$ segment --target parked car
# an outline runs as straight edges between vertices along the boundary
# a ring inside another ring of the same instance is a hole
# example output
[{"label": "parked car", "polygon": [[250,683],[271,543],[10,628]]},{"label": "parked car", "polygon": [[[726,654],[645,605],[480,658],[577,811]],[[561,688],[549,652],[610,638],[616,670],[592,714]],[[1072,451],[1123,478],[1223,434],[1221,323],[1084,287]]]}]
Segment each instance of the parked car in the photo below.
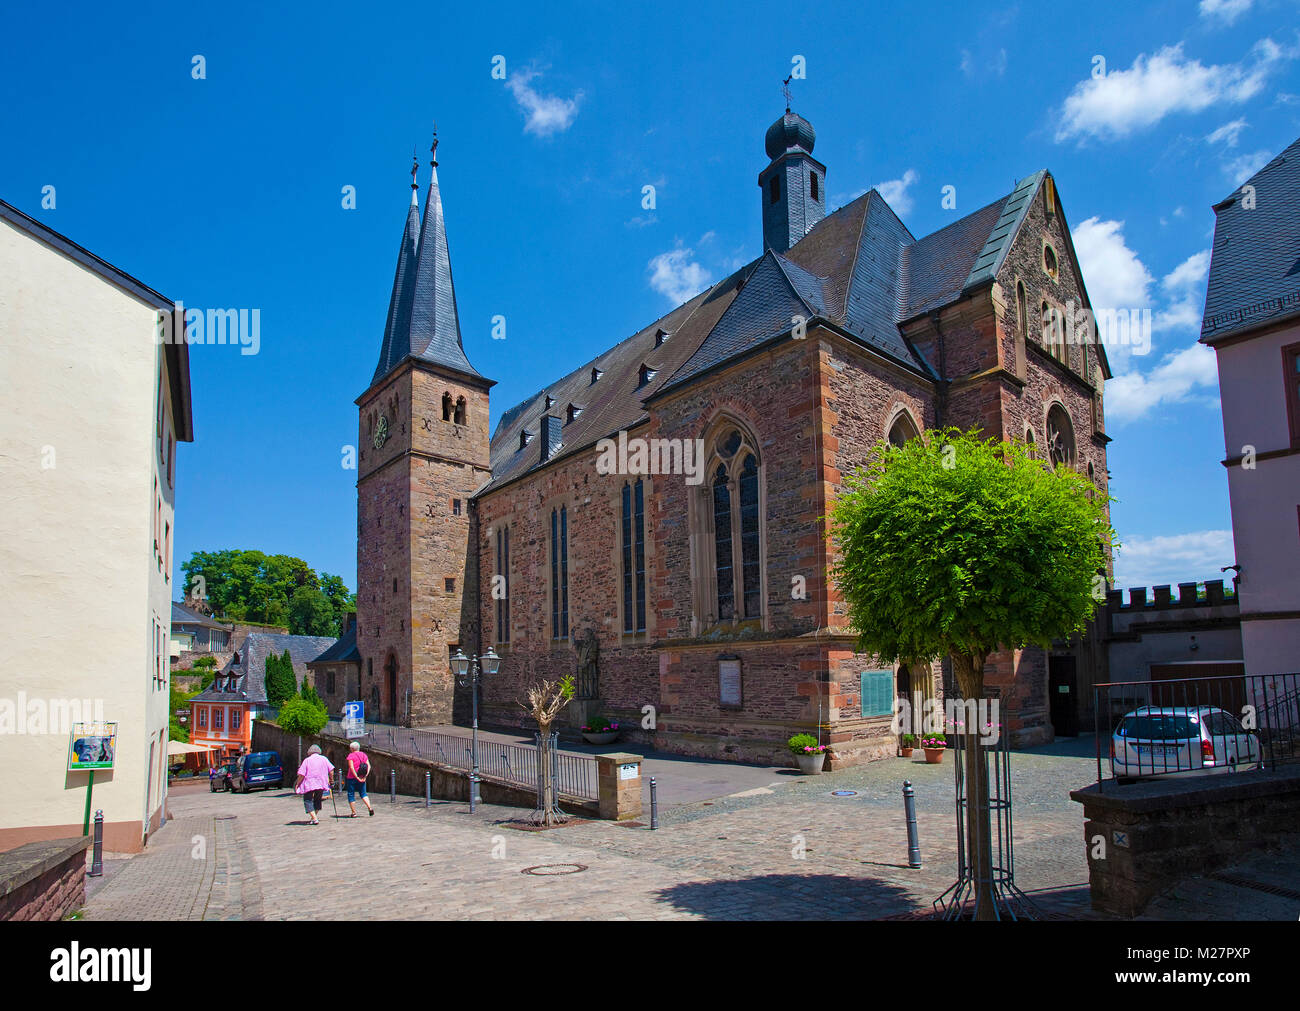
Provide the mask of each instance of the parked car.
[{"label": "parked car", "polygon": [[238,761],[230,760],[217,767],[210,776],[210,792],[231,791],[231,780]]},{"label": "parked car", "polygon": [[1261,754],[1258,736],[1244,728],[1235,716],[1218,708],[1202,707],[1143,707],[1126,714],[1113,731],[1110,758],[1112,775],[1121,782],[1140,779],[1225,773],[1258,766]]},{"label": "parked car", "polygon": [[231,782],[231,789],[246,793],[255,788],[279,788],[283,786],[283,771],[278,753],[269,751],[246,754],[237,761]]}]

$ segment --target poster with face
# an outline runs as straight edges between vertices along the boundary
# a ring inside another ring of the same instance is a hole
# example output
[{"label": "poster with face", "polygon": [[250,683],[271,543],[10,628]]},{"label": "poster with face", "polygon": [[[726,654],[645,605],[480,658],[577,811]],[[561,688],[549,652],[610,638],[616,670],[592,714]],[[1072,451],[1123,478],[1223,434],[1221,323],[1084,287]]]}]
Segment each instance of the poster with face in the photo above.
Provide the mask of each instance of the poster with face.
[{"label": "poster with face", "polygon": [[71,731],[68,764],[68,771],[83,771],[109,769],[113,769],[116,747],[117,723],[74,723]]}]

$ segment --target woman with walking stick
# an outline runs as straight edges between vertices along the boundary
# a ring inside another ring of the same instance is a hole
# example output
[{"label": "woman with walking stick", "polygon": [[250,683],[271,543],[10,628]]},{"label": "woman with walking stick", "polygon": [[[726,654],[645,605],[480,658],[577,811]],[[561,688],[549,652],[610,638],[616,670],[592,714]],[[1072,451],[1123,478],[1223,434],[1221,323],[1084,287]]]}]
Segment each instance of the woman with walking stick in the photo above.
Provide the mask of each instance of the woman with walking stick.
[{"label": "woman with walking stick", "polygon": [[302,796],[305,810],[310,819],[310,824],[319,825],[318,815],[323,805],[323,794],[329,790],[330,780],[334,767],[324,755],[318,745],[313,744],[309,749],[307,757],[300,766],[295,784],[295,792]]}]

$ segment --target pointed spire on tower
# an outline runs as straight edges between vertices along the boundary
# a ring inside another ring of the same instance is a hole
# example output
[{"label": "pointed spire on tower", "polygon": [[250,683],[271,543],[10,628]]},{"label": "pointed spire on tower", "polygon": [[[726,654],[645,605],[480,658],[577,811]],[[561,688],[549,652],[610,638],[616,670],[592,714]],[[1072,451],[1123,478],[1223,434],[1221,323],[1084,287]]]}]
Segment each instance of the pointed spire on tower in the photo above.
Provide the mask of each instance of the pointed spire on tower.
[{"label": "pointed spire on tower", "polygon": [[[437,137],[435,125],[430,164],[431,170],[422,219],[414,199],[409,213],[390,306],[389,320],[379,364],[372,382],[377,381],[410,356],[481,380],[480,374],[470,365],[464,352],[458,318],[437,169]],[[414,187],[417,168],[412,169]]]},{"label": "pointed spire on tower", "polygon": [[418,208],[418,182],[417,178],[418,172],[418,160],[415,149],[413,148],[413,156],[411,171],[411,205]]}]

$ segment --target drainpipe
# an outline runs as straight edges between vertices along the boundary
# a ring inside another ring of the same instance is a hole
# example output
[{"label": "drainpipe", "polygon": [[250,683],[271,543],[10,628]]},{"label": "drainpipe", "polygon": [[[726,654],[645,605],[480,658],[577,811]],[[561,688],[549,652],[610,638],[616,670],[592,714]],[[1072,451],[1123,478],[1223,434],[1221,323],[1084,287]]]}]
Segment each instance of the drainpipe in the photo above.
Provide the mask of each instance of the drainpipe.
[{"label": "drainpipe", "polygon": [[936,427],[942,428],[947,422],[947,400],[950,383],[946,361],[946,347],[941,322],[941,310],[935,310],[930,315],[930,319],[935,329],[937,340],[937,351],[939,379],[936,402]]}]

